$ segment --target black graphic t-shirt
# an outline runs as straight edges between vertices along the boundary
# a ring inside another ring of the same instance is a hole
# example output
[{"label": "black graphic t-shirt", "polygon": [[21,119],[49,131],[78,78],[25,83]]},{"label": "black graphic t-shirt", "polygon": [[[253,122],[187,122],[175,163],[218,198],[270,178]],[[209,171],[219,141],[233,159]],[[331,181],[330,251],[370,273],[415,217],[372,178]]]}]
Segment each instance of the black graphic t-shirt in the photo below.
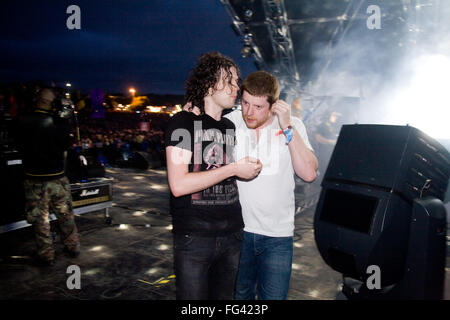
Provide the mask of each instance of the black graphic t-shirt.
[{"label": "black graphic t-shirt", "polygon": [[[204,236],[221,236],[236,232],[243,228],[243,222],[235,177],[231,177],[217,184],[199,192],[179,197],[175,197],[171,194],[170,206],[173,219],[173,232],[179,234],[194,234]],[[233,162],[233,153],[235,142],[235,125],[229,120],[223,117],[219,122],[206,114],[199,116],[183,111],[174,116],[169,122],[165,135],[166,146],[174,146],[191,151],[192,155],[189,167],[189,172],[209,171]]]}]

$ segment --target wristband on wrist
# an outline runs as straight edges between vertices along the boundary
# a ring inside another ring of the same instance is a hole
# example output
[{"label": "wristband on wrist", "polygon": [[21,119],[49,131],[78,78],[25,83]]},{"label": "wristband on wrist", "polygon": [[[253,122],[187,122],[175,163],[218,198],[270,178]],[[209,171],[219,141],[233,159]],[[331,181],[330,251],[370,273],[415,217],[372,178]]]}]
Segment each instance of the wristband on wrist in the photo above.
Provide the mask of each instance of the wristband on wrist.
[{"label": "wristband on wrist", "polygon": [[286,135],[290,129],[294,129],[293,128],[292,126],[288,126],[287,128],[283,130],[279,130],[275,135],[277,136],[283,133],[284,134]]},{"label": "wristband on wrist", "polygon": [[288,143],[292,140],[294,132],[294,129],[290,124],[286,129],[282,130],[279,131],[277,135],[281,134],[282,132],[286,137],[286,144],[290,144]]},{"label": "wristband on wrist", "polygon": [[276,133],[276,137],[277,136],[283,133],[286,137],[286,144],[290,144],[288,143],[292,140],[294,132],[294,129],[290,124],[287,128]]},{"label": "wristband on wrist", "polygon": [[291,128],[289,128],[283,131],[284,135],[285,133],[286,139],[286,145],[289,144],[292,139],[294,134],[294,130]]},{"label": "wristband on wrist", "polygon": [[293,129],[293,128],[290,124],[286,129],[282,130],[285,135],[286,135],[290,132],[289,131]]}]

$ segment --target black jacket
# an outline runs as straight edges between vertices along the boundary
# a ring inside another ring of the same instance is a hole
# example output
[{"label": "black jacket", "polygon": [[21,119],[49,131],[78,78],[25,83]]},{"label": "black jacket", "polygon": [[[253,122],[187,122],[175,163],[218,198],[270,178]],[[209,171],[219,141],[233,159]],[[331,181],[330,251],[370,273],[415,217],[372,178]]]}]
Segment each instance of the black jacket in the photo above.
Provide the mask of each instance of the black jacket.
[{"label": "black jacket", "polygon": [[16,136],[19,150],[22,154],[25,177],[29,179],[49,180],[59,178],[65,176],[65,152],[70,148],[70,127],[68,121],[53,115],[47,111],[38,109],[33,112],[22,116],[18,121]]}]

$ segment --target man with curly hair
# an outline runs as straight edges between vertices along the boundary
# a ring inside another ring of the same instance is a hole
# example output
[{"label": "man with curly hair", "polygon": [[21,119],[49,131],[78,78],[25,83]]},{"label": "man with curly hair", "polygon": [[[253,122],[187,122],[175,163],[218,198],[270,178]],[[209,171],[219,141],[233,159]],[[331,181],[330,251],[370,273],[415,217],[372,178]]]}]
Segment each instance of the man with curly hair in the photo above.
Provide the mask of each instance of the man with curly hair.
[{"label": "man with curly hair", "polygon": [[[295,202],[294,190],[295,186],[294,173],[306,182],[312,182],[316,177],[318,161],[309,142],[305,126],[299,118],[292,117],[290,107],[287,103],[279,98],[280,91],[277,78],[269,73],[261,70],[252,73],[244,80],[241,86],[242,110],[235,110],[225,115],[236,127],[237,145],[234,152],[237,158],[245,156],[257,157],[264,165],[259,175],[250,181],[237,181],[245,227],[237,281],[235,299],[242,300],[253,300],[257,298],[264,300],[279,300],[286,299],[289,288],[292,267]],[[198,113],[195,103],[187,103],[183,109]]]},{"label": "man with curly hair", "polygon": [[183,111],[174,116],[169,122],[165,134],[168,180],[171,193],[170,204],[173,224],[174,244],[174,267],[176,278],[176,299],[233,299],[242,240],[243,223],[236,182],[236,178],[251,180],[258,175],[262,167],[261,163],[255,158],[245,157],[238,161],[234,161],[235,127],[231,121],[222,117],[222,111],[233,107],[238,93],[239,69],[231,59],[216,52],[211,52],[201,56],[186,83],[186,100],[194,102],[201,109],[200,116]]}]

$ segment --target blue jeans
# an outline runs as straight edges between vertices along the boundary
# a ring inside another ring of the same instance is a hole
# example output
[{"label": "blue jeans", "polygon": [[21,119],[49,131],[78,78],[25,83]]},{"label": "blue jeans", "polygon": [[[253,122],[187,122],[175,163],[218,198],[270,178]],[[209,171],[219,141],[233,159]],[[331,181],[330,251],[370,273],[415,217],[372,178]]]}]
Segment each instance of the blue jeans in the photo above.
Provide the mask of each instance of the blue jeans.
[{"label": "blue jeans", "polygon": [[174,235],[174,265],[176,280],[176,299],[181,300],[233,300],[240,253],[242,245],[242,230],[236,233],[221,237],[200,237],[192,235]]},{"label": "blue jeans", "polygon": [[272,237],[244,232],[243,243],[241,254],[236,288],[235,299],[240,300],[255,300],[256,296],[261,300],[282,300],[286,299],[289,287],[290,278],[292,267],[293,245],[293,237]]}]

